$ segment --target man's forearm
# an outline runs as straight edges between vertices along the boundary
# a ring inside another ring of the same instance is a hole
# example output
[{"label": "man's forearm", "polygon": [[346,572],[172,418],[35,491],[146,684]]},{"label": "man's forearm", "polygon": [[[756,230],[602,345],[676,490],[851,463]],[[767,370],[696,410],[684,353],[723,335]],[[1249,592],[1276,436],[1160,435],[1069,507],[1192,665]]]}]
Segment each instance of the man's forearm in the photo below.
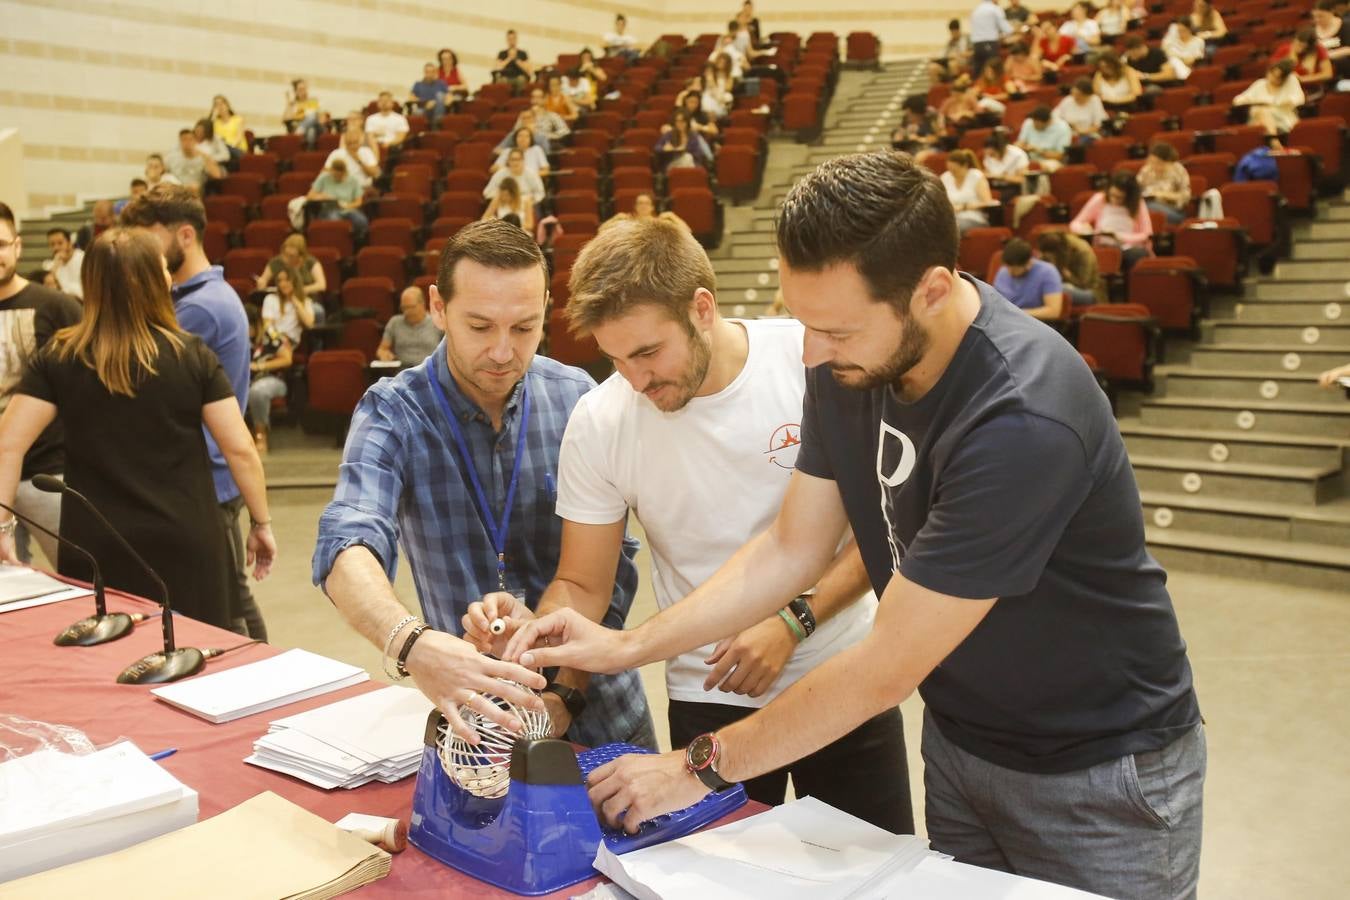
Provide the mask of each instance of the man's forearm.
[{"label": "man's forearm", "polygon": [[373,645],[383,652],[391,629],[410,612],[399,602],[378,559],[365,546],[355,545],[344,549],[338,556],[324,584],[324,590],[347,622]]},{"label": "man's forearm", "polygon": [[820,580],[808,602],[818,626],[822,625],[858,600],[871,586],[867,571],[855,540],[851,540],[835,558]]},{"label": "man's forearm", "polygon": [[[610,595],[587,590],[579,584],[563,579],[555,579],[544,592],[537,607],[536,613],[539,617],[561,608],[572,608],[593,621],[601,623],[609,607]],[[576,669],[559,668],[553,680],[558,683],[583,691],[589,686],[590,674]]]}]

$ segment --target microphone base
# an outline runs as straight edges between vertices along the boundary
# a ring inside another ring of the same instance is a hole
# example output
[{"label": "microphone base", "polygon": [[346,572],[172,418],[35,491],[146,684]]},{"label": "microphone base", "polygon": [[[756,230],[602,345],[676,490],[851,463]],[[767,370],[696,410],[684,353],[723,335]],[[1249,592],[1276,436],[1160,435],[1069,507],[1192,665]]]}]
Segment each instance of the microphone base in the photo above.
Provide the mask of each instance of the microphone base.
[{"label": "microphone base", "polygon": [[197,648],[181,648],[168,654],[161,651],[142,658],[125,669],[116,679],[120,684],[152,684],[172,682],[196,674],[205,666],[205,655]]},{"label": "microphone base", "polygon": [[123,613],[114,613],[101,616],[90,616],[71,625],[54,637],[54,644],[61,646],[92,646],[108,642],[123,637],[131,631],[136,621],[129,615]]}]

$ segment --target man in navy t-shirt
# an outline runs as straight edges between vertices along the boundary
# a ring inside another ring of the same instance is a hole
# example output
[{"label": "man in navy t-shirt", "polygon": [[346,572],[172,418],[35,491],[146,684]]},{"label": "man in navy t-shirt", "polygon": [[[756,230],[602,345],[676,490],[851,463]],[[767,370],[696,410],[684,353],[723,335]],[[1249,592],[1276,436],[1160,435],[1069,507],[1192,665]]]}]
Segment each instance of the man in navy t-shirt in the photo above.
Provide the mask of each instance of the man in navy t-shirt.
[{"label": "man in navy t-shirt", "polygon": [[994,286],[998,293],[1035,318],[1045,320],[1058,320],[1062,314],[1064,295],[1062,277],[1054,264],[1033,257],[1030,245],[1022,239],[1012,238],[1005,244],[1002,254],[1004,264],[996,273]]},{"label": "man in navy t-shirt", "polygon": [[754,777],[813,751],[918,690],[927,705],[923,739],[927,832],[934,848],[967,862],[1121,898],[1191,898],[1198,880],[1205,754],[1203,725],[1164,572],[1146,551],[1139,493],[1110,407],[1073,347],[983,284],[956,272],[958,238],[952,208],[939,181],[904,154],[887,152],[837,157],[798,183],[783,203],[777,232],[784,302],[806,327],[804,358],[809,368],[797,468],[778,518],[694,593],[632,631],[615,633],[565,611],[525,624],[504,653],[528,666],[564,665],[610,673],[682,652],[742,629],[818,577],[834,548],[824,537],[850,523],[881,603],[870,636],[818,667],[757,713],[691,743],[689,754],[621,758],[590,775],[590,797],[607,819],[634,831],[642,820],[689,805],[720,784]]}]

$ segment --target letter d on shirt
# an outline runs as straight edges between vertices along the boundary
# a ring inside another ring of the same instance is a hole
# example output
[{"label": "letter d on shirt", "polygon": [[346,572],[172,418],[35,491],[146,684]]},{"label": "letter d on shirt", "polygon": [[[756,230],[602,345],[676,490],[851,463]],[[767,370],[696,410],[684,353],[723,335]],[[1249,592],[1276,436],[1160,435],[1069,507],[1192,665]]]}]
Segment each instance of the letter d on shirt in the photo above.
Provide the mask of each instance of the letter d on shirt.
[{"label": "letter d on shirt", "polygon": [[[879,435],[876,466],[878,480],[882,486],[881,495],[882,514],[886,521],[894,571],[898,571],[905,552],[904,543],[898,543],[892,516],[893,502],[890,492],[900,487],[909,478],[916,464],[916,450],[913,442],[907,435],[887,423],[884,418],[879,421]],[[898,460],[895,454],[898,448]]]}]

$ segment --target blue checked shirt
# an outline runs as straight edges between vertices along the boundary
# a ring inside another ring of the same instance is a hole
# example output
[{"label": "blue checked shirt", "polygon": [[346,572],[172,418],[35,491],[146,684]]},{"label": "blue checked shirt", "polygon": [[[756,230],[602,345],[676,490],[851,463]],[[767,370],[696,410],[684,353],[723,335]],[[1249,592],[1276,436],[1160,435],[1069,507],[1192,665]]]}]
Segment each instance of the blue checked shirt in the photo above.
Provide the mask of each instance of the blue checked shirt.
[{"label": "blue checked shirt", "polygon": [[[395,574],[399,541],[406,551],[426,621],[434,628],[458,635],[469,604],[498,589],[497,559],[451,431],[427,377],[434,372],[459,420],[494,516],[500,518],[514,462],[520,423],[520,386],[504,410],[502,431],[496,435],[487,416],[461,393],[448,371],[444,340],[425,362],[372,386],[354,412],[334,499],[322,514],[313,564],[313,581],[321,587],[339,554],[351,545],[364,545],[381,561],[391,582]],[[579,398],[596,385],[586,373],[537,355],[527,371],[531,411],[505,552],[507,588],[523,590],[532,610],[555,574],[560,555],[562,520],[555,515],[557,465],[565,425]],[[588,706],[567,735],[585,746],[627,740],[646,728],[651,718],[637,671],[592,678],[587,692]],[[636,541],[629,539],[619,561],[613,598],[602,624],[622,630],[637,585]]]}]

